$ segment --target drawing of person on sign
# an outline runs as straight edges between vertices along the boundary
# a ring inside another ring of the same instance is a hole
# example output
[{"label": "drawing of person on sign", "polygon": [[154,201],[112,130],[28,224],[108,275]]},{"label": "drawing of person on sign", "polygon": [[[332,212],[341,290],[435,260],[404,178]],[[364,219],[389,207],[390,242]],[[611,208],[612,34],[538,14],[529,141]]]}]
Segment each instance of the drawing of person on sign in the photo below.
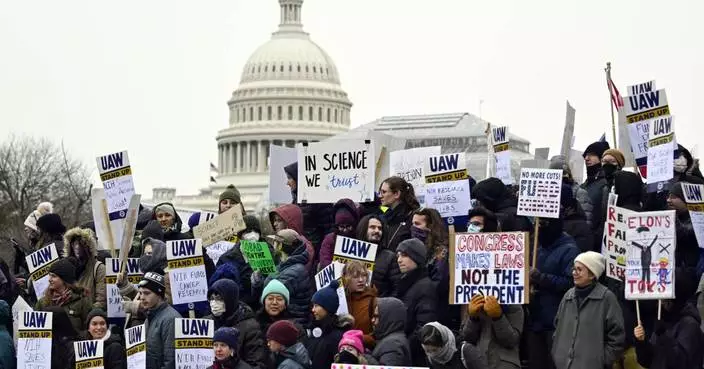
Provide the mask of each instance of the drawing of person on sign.
[{"label": "drawing of person on sign", "polygon": [[[634,241],[631,242],[633,246],[641,250],[641,266],[642,270],[641,281],[650,283],[650,266],[652,259],[652,247],[657,241],[659,235],[655,235],[654,240],[647,245],[642,245],[638,242]],[[650,230],[648,227],[642,226],[637,229],[637,233],[641,234],[648,232],[649,234]]]}]

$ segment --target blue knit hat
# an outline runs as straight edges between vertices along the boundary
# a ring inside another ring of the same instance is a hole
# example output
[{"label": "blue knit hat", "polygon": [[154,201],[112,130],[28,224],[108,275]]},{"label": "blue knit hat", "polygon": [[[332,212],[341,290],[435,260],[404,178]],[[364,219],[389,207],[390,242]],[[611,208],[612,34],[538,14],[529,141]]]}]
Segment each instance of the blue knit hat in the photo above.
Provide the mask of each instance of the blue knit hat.
[{"label": "blue knit hat", "polygon": [[272,279],[265,287],[262,293],[261,300],[262,305],[267,296],[271,294],[277,294],[282,295],[284,299],[286,304],[289,305],[290,294],[288,289],[283,283],[276,279]]},{"label": "blue knit hat", "polygon": [[238,329],[229,327],[221,327],[214,332],[213,342],[220,342],[224,343],[236,354],[238,350],[238,341],[240,333]]},{"label": "blue knit hat", "polygon": [[333,280],[329,285],[319,290],[314,294],[312,298],[312,302],[322,307],[330,314],[335,314],[339,307],[339,300],[337,290],[339,287],[339,283],[337,280]]}]

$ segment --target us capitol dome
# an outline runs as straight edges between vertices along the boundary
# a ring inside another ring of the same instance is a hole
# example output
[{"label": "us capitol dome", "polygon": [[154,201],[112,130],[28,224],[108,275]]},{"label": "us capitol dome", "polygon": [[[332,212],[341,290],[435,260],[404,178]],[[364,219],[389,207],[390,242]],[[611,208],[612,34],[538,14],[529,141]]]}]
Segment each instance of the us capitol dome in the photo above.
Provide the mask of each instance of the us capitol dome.
[{"label": "us capitol dome", "polygon": [[300,142],[317,142],[349,130],[352,104],[341,85],[339,72],[331,57],[304,32],[302,22],[302,12],[303,0],[280,0],[280,19],[278,29],[269,40],[254,51],[245,64],[238,87],[228,102],[229,112],[229,125],[217,133],[218,165],[219,173],[209,188],[194,196],[175,196],[175,188],[154,188],[152,202],[169,201],[180,207],[196,209],[217,209],[218,195],[230,184],[234,184],[241,193],[243,204],[247,210],[254,211],[263,199],[268,188],[269,168],[269,145],[277,145],[291,147]]}]

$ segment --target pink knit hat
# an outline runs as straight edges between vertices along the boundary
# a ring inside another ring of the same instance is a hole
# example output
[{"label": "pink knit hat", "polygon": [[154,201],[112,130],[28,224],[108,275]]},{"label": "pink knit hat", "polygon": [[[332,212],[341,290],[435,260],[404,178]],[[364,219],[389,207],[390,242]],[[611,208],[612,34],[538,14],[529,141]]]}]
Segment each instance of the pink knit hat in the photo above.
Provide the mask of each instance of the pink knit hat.
[{"label": "pink knit hat", "polygon": [[343,334],[342,338],[339,343],[338,350],[340,350],[342,346],[350,346],[356,349],[360,355],[364,354],[363,337],[363,332],[360,330],[349,330]]}]

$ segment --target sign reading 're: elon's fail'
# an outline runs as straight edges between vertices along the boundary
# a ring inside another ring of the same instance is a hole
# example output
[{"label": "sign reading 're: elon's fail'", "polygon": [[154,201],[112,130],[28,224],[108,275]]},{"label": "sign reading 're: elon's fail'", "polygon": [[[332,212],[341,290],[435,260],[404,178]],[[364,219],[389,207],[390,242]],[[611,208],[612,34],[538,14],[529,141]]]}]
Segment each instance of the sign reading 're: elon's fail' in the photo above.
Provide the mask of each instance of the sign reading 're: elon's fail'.
[{"label": "sign reading 're: elon's fail'", "polygon": [[324,142],[297,144],[298,167],[297,194],[298,203],[334,203],[342,198],[348,198],[358,202],[365,202],[374,200],[375,180],[374,147],[370,140],[330,140]]}]

